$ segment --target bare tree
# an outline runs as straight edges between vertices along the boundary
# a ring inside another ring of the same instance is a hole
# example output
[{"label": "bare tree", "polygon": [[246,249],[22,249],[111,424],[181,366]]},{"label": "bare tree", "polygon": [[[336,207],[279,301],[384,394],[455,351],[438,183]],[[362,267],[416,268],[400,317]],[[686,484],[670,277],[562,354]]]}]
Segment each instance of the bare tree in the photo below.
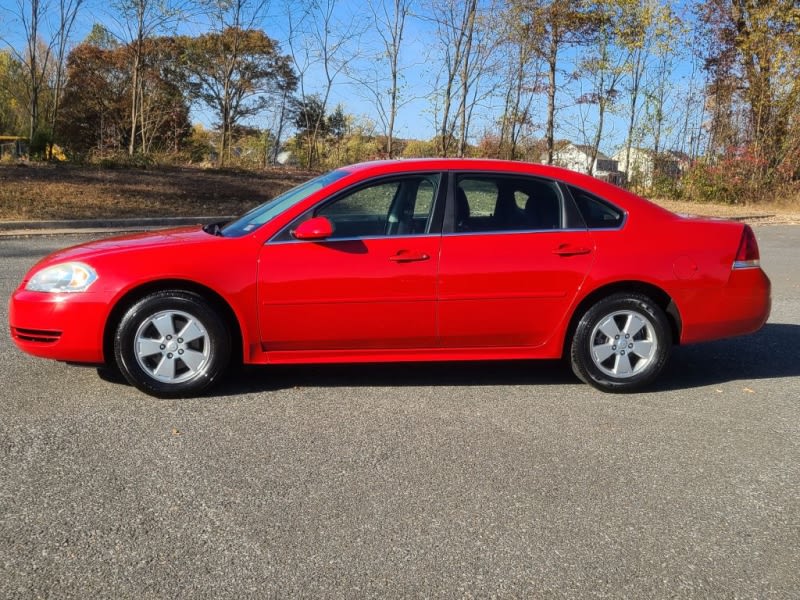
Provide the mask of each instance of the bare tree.
[{"label": "bare tree", "polygon": [[554,150],[556,114],[556,98],[559,87],[558,77],[563,53],[568,47],[585,43],[591,39],[596,24],[592,8],[587,1],[567,2],[560,0],[509,0],[509,4],[514,8],[522,21],[529,26],[533,47],[540,55],[547,65],[547,118],[545,135],[547,158],[547,163],[552,165]]},{"label": "bare tree", "polygon": [[[85,0],[59,0],[58,7],[58,23],[52,43],[55,55],[55,74],[53,98],[50,113],[50,131],[55,139],[57,129],[59,110],[65,78],[65,64],[72,30],[77,16]],[[49,151],[52,152],[52,144]]]},{"label": "bare tree", "polygon": [[20,24],[24,40],[24,51],[20,51],[6,36],[1,37],[17,60],[25,67],[27,95],[27,108],[29,120],[29,140],[33,140],[34,133],[39,126],[40,114],[40,97],[43,89],[46,84],[46,72],[50,61],[51,45],[40,45],[40,39],[45,25],[44,21],[49,8],[46,0],[17,0],[14,9],[5,9],[11,16],[12,21]]},{"label": "bare tree", "polygon": [[579,72],[575,75],[589,84],[590,88],[577,99],[578,104],[595,106],[597,111],[592,134],[589,138],[589,153],[588,174],[593,175],[603,135],[607,113],[613,109],[616,101],[620,95],[620,84],[629,68],[632,51],[625,42],[629,36],[629,21],[626,13],[630,8],[624,0],[598,0],[594,6],[597,28],[594,45],[579,63]]},{"label": "bare tree", "polygon": [[[137,137],[141,136],[144,105],[144,89],[142,73],[144,65],[145,40],[173,26],[181,15],[185,15],[189,9],[194,7],[194,3],[184,0],[114,0],[111,5],[113,12],[111,17],[118,27],[115,34],[130,50],[131,99],[130,132],[128,147],[128,154],[133,155],[136,149]],[[145,147],[146,140],[143,136],[140,146]]]},{"label": "bare tree", "polygon": [[[430,9],[436,28],[439,44],[442,52],[440,77],[445,78],[441,95],[442,108],[438,126],[438,151],[440,155],[447,156],[454,140],[459,115],[462,123],[466,113],[466,95],[469,91],[468,77],[469,65],[469,58],[465,56],[471,49],[477,10],[477,0],[433,0]],[[457,115],[452,115],[454,103],[458,103]],[[441,87],[437,77],[436,88]]]},{"label": "bare tree", "polygon": [[500,50],[503,54],[501,62],[506,65],[502,84],[505,90],[503,98],[503,110],[500,121],[500,130],[498,142],[498,155],[511,159],[516,158],[518,144],[523,128],[528,127],[532,124],[531,112],[534,99],[541,87],[541,73],[542,61],[538,54],[534,51],[530,25],[519,19],[513,7],[508,6],[503,13],[503,39]]},{"label": "bare tree", "polygon": [[56,125],[64,78],[64,64],[74,22],[84,0],[60,0],[56,2],[45,0],[17,0],[14,7],[3,10],[11,17],[11,21],[19,24],[23,36],[24,50],[20,51],[10,39],[0,35],[0,38],[11,50],[13,56],[25,67],[26,81],[26,101],[29,120],[29,137],[32,141],[36,130],[46,125],[50,134],[50,145]]},{"label": "bare tree", "polygon": [[[287,42],[291,58],[299,78],[300,105],[304,106],[312,95],[318,98],[321,110],[300,110],[299,116],[307,120],[303,125],[309,147],[306,159],[307,167],[311,168],[315,162],[316,146],[323,128],[329,99],[335,83],[346,71],[348,67],[359,55],[358,42],[364,31],[363,23],[354,15],[345,15],[337,0],[308,0],[299,11],[297,2],[287,3],[285,7],[287,19]],[[309,88],[307,79],[310,70],[318,71],[321,86],[312,92]]]},{"label": "bare tree", "polygon": [[634,141],[634,136],[638,122],[641,108],[640,102],[644,77],[649,64],[655,29],[654,25],[656,8],[654,0],[638,0],[630,10],[630,34],[623,39],[622,43],[629,48],[631,54],[628,66],[627,83],[625,87],[628,94],[627,117],[628,121],[625,145],[625,166],[629,184],[631,176],[631,152]]},{"label": "bare tree", "polygon": [[393,158],[395,121],[399,110],[408,100],[401,98],[401,66],[400,56],[403,45],[406,21],[414,5],[414,0],[369,0],[369,5],[372,16],[371,20],[380,39],[380,49],[367,59],[373,66],[366,66],[350,75],[359,84],[359,88],[366,91],[381,123],[386,141],[385,152],[388,157]]}]

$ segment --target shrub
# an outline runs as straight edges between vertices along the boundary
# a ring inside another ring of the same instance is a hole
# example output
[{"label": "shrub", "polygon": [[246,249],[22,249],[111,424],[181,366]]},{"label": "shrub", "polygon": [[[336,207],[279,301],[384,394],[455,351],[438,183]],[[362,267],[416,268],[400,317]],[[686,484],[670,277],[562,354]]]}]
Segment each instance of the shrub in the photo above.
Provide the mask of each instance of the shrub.
[{"label": "shrub", "polygon": [[47,157],[47,151],[49,146],[52,142],[52,136],[50,132],[46,130],[36,130],[34,133],[29,146],[29,155],[32,159],[39,160],[45,160]]},{"label": "shrub", "polygon": [[771,186],[765,176],[766,168],[763,160],[758,158],[747,147],[731,148],[724,156],[709,160],[696,162],[685,175],[683,180],[684,192],[689,199],[705,202],[719,202],[729,204],[744,204],[757,203],[769,198]]}]

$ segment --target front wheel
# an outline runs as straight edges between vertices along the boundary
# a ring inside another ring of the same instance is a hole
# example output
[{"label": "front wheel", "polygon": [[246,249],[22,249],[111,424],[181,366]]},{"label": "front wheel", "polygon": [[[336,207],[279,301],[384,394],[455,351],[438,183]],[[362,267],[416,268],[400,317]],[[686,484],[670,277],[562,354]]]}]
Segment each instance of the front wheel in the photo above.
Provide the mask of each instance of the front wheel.
[{"label": "front wheel", "polygon": [[117,329],[114,341],[115,358],[121,372],[130,383],[145,393],[162,398],[195,396],[216,382],[225,370],[230,359],[231,339],[224,321],[202,297],[192,293],[180,291],[162,291],[147,296],[136,303],[126,312]]},{"label": "front wheel", "polygon": [[666,364],[672,345],[670,327],[663,310],[648,297],[640,294],[615,294],[602,299],[586,311],[578,323],[572,342],[570,356],[572,369],[580,379],[598,389],[610,392],[628,392],[641,388],[654,380]]}]

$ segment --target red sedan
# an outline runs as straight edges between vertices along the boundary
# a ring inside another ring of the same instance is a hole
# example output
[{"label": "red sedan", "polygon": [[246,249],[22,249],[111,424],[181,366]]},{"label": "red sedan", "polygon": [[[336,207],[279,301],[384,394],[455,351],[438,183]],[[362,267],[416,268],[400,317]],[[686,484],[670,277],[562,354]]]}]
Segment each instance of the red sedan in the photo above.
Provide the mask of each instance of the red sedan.
[{"label": "red sedan", "polygon": [[759,266],[759,252],[752,229],[740,223],[680,217],[619,188],[568,170],[518,162],[434,159],[366,163],[332,171],[291,190],[227,224],[180,229],[100,240],[54,253],[33,266],[11,298],[9,318],[13,340],[24,352],[64,361],[103,364],[117,368],[131,384],[156,397],[196,395],[218,380],[232,361],[256,364],[555,358],[567,356],[577,377],[604,391],[631,391],[654,380],[666,363],[672,346],[755,332],[764,324],[770,312],[770,282]]}]

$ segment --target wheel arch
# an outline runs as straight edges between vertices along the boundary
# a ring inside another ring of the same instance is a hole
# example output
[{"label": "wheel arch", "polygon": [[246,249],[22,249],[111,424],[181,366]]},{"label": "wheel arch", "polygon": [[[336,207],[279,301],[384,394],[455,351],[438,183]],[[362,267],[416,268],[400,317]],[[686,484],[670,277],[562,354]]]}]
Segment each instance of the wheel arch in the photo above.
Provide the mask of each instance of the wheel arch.
[{"label": "wheel arch", "polygon": [[653,284],[635,280],[627,280],[606,284],[593,290],[578,303],[572,313],[566,335],[563,342],[562,355],[567,356],[579,321],[585,312],[595,303],[601,299],[617,293],[639,293],[650,298],[665,312],[670,328],[673,344],[679,344],[682,325],[681,315],[672,297],[663,289]]},{"label": "wheel arch", "polygon": [[144,283],[129,290],[116,301],[110,312],[105,324],[103,334],[103,356],[106,363],[113,361],[114,351],[114,338],[117,328],[128,309],[141,299],[156,292],[172,290],[193,293],[201,297],[217,309],[228,327],[231,334],[231,347],[233,351],[231,358],[232,365],[237,360],[240,364],[243,359],[243,337],[241,324],[234,310],[222,296],[211,288],[195,282],[181,279],[165,279]]}]

